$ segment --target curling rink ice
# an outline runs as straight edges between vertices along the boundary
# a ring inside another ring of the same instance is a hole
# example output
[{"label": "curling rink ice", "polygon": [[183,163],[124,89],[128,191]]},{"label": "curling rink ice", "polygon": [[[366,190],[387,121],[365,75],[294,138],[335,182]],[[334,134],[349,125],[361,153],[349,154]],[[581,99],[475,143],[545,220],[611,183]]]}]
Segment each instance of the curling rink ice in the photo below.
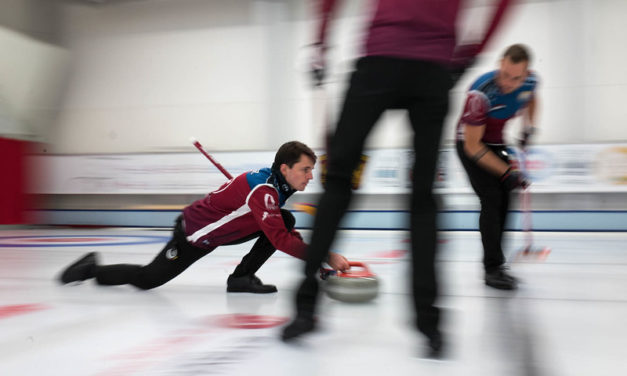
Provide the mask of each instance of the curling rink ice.
[{"label": "curling rink ice", "polygon": [[[278,251],[257,274],[264,282],[278,285],[279,293],[267,295],[225,293],[226,278],[253,243],[219,248],[169,283],[152,291],[139,291],[129,286],[99,287],[93,281],[63,286],[55,280],[61,269],[88,251],[98,251],[101,263],[148,263],[170,236],[170,231],[114,228],[104,229],[4,229],[0,233],[0,376],[45,375],[109,375],[253,375],[257,376],[362,375],[499,375],[594,376],[627,374],[627,233],[535,233],[534,244],[553,248],[546,262],[511,262],[511,272],[522,280],[519,291],[505,292],[483,286],[480,239],[477,232],[440,233],[439,262],[441,289],[440,305],[444,308],[444,329],[448,346],[447,358],[441,361],[423,359],[424,340],[410,325],[412,318],[408,292],[407,232],[384,231],[342,231],[335,247],[350,259],[367,263],[380,280],[380,295],[372,302],[357,304],[341,303],[324,296],[320,305],[320,329],[296,345],[286,345],[278,339],[281,327],[292,314],[294,290],[304,264]],[[521,233],[507,233],[507,249],[512,254],[524,244]]]}]

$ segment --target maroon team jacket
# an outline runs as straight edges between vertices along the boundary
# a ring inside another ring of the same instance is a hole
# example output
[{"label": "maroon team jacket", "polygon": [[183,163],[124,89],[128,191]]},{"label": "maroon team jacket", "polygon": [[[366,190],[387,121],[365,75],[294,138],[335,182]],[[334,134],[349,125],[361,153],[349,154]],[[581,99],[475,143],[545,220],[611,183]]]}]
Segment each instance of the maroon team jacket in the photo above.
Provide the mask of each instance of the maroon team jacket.
[{"label": "maroon team jacket", "polygon": [[[219,189],[209,193],[205,198],[196,201],[183,209],[184,229],[188,242],[197,247],[204,249],[213,249],[219,246],[242,238],[259,231],[263,231],[269,240],[277,249],[303,260],[306,246],[297,230],[288,231],[284,223],[280,210],[289,196],[294,192],[291,190],[281,189],[276,177],[268,167],[257,171],[251,171],[240,175],[222,185]],[[284,188],[288,186],[284,182]]]}]

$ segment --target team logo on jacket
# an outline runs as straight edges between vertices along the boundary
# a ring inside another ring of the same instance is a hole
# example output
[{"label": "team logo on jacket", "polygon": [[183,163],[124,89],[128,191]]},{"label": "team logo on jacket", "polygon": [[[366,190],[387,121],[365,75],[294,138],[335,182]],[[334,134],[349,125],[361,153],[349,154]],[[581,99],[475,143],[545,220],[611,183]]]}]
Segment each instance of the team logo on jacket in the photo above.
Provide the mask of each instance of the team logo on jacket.
[{"label": "team logo on jacket", "polygon": [[267,218],[272,217],[280,217],[281,215],[282,214],[272,213],[267,212],[269,211],[264,211],[262,215],[262,221],[265,221]]},{"label": "team logo on jacket", "polygon": [[176,248],[171,248],[166,251],[165,255],[168,260],[173,260],[177,258],[178,257],[178,253]]},{"label": "team logo on jacket", "polygon": [[278,209],[277,205],[273,197],[269,194],[265,194],[264,199],[264,203],[266,208],[269,210],[273,211]]},{"label": "team logo on jacket", "polygon": [[485,113],[486,109],[486,96],[482,92],[475,90],[469,92],[467,101],[464,112],[462,117],[467,117],[472,115]]}]

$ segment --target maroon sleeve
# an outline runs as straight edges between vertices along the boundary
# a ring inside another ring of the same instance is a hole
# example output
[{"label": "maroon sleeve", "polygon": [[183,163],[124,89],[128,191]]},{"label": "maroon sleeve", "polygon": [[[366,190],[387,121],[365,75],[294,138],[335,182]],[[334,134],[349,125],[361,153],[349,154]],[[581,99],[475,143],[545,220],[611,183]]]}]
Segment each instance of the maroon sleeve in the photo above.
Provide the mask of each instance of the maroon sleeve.
[{"label": "maroon sleeve", "polygon": [[489,24],[487,28],[484,36],[480,44],[477,54],[481,52],[490,41],[496,30],[500,24],[501,24],[508,9],[511,9],[516,0],[500,0]]},{"label": "maroon sleeve", "polygon": [[297,231],[288,231],[283,220],[278,204],[279,200],[278,193],[274,188],[267,185],[259,185],[252,190],[247,200],[247,203],[251,210],[253,217],[270,242],[279,250],[297,258],[304,259],[306,245],[300,236]]},{"label": "maroon sleeve", "polygon": [[486,125],[487,114],[489,107],[489,101],[485,94],[479,91],[473,90],[468,93],[465,105],[461,119],[462,123],[473,126]]},{"label": "maroon sleeve", "polygon": [[337,0],[316,0],[316,17],[320,17],[317,35],[316,43],[324,44],[326,40],[326,36],[329,22],[331,17],[332,12],[335,7]]}]

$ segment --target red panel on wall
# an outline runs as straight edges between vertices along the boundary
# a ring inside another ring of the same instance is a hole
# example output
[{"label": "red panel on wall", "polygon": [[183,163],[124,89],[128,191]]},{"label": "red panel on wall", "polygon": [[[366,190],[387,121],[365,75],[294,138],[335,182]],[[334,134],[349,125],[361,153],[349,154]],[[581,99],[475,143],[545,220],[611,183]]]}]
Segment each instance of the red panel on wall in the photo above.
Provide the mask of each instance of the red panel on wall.
[{"label": "red panel on wall", "polygon": [[0,138],[0,224],[22,224],[25,220],[25,210],[27,209],[26,190],[27,175],[25,159],[28,147],[30,143],[25,141],[4,138]]}]

